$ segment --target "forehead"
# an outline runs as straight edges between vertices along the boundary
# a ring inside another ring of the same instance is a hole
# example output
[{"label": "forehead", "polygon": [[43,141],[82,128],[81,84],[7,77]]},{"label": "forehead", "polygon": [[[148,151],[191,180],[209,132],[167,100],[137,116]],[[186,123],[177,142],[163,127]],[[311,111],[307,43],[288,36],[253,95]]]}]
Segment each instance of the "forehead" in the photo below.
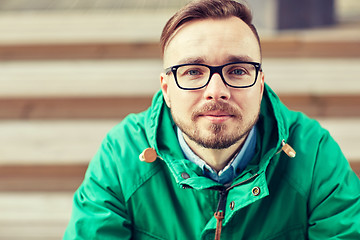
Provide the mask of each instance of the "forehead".
[{"label": "forehead", "polygon": [[168,66],[177,64],[186,63],[187,59],[203,59],[203,63],[214,64],[222,64],[227,62],[229,58],[237,57],[246,59],[249,61],[260,61],[260,48],[257,40],[251,29],[240,19],[236,17],[230,17],[232,18],[220,19],[211,19],[197,20],[186,23],[183,25],[174,33],[164,51],[164,66]]}]

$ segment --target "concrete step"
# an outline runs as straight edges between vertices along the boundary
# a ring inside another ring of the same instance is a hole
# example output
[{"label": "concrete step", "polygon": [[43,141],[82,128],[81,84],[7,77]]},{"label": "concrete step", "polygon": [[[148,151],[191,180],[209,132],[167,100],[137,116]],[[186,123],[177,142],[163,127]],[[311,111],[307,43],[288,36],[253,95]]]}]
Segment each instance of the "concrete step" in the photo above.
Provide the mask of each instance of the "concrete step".
[{"label": "concrete step", "polygon": [[[53,192],[66,191],[73,191],[78,187],[82,180],[86,169],[89,162],[96,152],[99,147],[101,142],[107,131],[111,129],[118,121],[114,120],[80,121],[0,121],[0,164],[0,191],[20,192],[49,191]],[[358,147],[360,144],[360,128],[358,127],[360,123],[360,118],[348,119],[327,119],[319,119],[320,123],[329,130],[335,140],[337,140],[349,162],[355,171],[360,175],[360,150]]]},{"label": "concrete step", "polygon": [[[23,42],[15,43],[10,40],[6,43],[0,43],[0,61],[21,60],[57,60],[76,59],[80,60],[85,59],[119,59],[123,58],[132,59],[143,58],[147,59],[156,58],[161,58],[161,51],[159,46],[158,39],[151,41],[146,41],[146,38],[140,37],[136,40],[124,40],[112,41],[108,38],[103,40],[79,40],[72,42],[63,41],[59,42],[50,42],[33,43]],[[282,35],[272,36],[263,36],[261,41],[263,56],[273,58],[356,58],[360,57],[360,53],[359,40],[343,39],[329,41],[329,38],[324,37],[314,40],[304,37],[303,38],[295,35],[283,33]],[[68,35],[73,35],[69,32]]]},{"label": "concrete step", "polygon": [[[137,9],[133,10],[104,11],[76,11],[2,12],[0,16],[0,60],[14,60],[35,59],[39,60],[50,59],[82,59],[147,58],[160,58],[159,40],[162,29],[169,17],[173,14],[174,10],[170,9],[159,9],[155,10]],[[360,57],[360,34],[358,30],[360,23],[360,19],[354,22],[342,23],[330,28],[290,31],[273,32],[269,33],[259,28],[259,33],[262,39],[264,57]]]},{"label": "concrete step", "polygon": [[2,12],[0,15],[0,30],[4,32],[0,37],[0,45],[15,44],[28,44],[35,45],[39,44],[68,43],[86,43],[103,42],[107,43],[116,42],[149,42],[158,41],[161,31],[167,20],[172,14],[172,10],[158,10],[154,15],[154,11],[140,10],[112,11],[114,12],[104,11],[96,11],[92,12],[82,11],[72,11],[54,12],[50,11],[40,12]]},{"label": "concrete step", "polygon": [[130,1],[122,0],[107,0],[103,1],[95,0],[79,0],[75,1],[61,0],[33,0],[30,2],[26,0],[8,1],[0,1],[0,10],[5,11],[52,11],[75,10],[87,10],[89,11],[101,9],[106,9],[110,10],[119,9],[154,9],[154,10],[166,8],[174,8],[176,9],[182,7],[185,3],[191,0],[168,0],[164,1],[154,0],[149,0],[145,1],[141,0],[134,0]]},{"label": "concrete step", "polygon": [[119,120],[61,120],[52,120],[48,121],[38,120],[36,121],[0,121],[0,165],[30,165],[37,164],[42,165],[53,164],[57,165],[72,164],[87,164],[92,157],[96,152],[102,140],[110,129],[121,121]]},{"label": "concrete step", "polygon": [[63,234],[70,218],[72,203],[72,193],[70,192],[61,193],[51,192],[14,193],[4,192],[0,192],[0,239],[7,240],[55,240],[62,239]]},{"label": "concrete step", "polygon": [[[9,240],[55,240],[62,239],[65,230],[71,215],[73,192],[54,192],[50,191],[24,192],[8,192],[0,191],[0,239]],[[358,170],[360,170],[360,164],[357,164]]]},{"label": "concrete step", "polygon": [[[146,95],[144,96],[130,96],[108,97],[27,97],[5,98],[0,98],[0,119],[6,120],[45,119],[51,120],[64,119],[121,119],[130,113],[140,112],[148,108],[151,104],[152,96]],[[290,109],[303,112],[312,117],[341,117],[345,118],[360,117],[360,95],[336,94],[320,95],[306,93],[300,94],[280,93],[280,98]]]},{"label": "concrete step", "polygon": [[[0,147],[0,165],[50,165],[87,164],[96,152],[102,140],[108,131],[120,121],[116,120],[94,120],[86,121],[82,120],[42,121],[37,120],[35,121],[0,121]],[[360,127],[360,118],[351,118],[347,119],[339,118],[318,119],[330,132],[337,141],[343,150],[346,157],[351,161],[360,161],[360,149],[356,146],[360,146]]]},{"label": "concrete step", "polygon": [[68,61],[14,61],[0,63],[0,96],[5,97],[54,97],[59,96],[76,97],[113,96],[118,96],[151,95],[159,89],[160,84],[159,75],[162,69],[160,60],[105,60],[83,61]]},{"label": "concrete step", "polygon": [[360,119],[358,118],[349,119],[345,119],[340,117],[341,118],[319,118],[318,120],[324,128],[328,129],[333,138],[338,142],[344,154],[350,162],[360,162],[360,150],[358,146],[360,146]]},{"label": "concrete step", "polygon": [[[19,61],[1,62],[0,67],[0,94],[1,98],[10,97],[49,97],[64,96],[68,97],[119,96],[137,96],[152,95],[160,88],[160,74],[163,70],[161,60],[98,60],[76,61]],[[265,75],[265,81],[271,85],[278,94],[301,94],[305,93],[316,95],[339,94],[348,94],[352,95],[360,93],[360,85],[355,76],[360,75],[360,58],[350,59],[352,60],[339,58],[335,59],[320,58],[312,59],[264,58],[263,63],[263,68]]]},{"label": "concrete step", "polygon": [[[19,0],[15,1],[5,0],[0,2],[0,11],[6,12],[43,11],[65,11],[63,10],[72,11],[76,10],[91,11],[95,11],[101,9],[105,10],[124,9],[152,9],[156,10],[163,9],[178,9],[191,0],[168,0],[164,1],[154,0],[146,0],[148,1],[138,0],[129,1],[121,0],[108,0],[104,1],[94,0],[79,0],[75,1],[61,0],[33,0],[30,2],[27,0]],[[355,0],[334,0],[337,18],[341,19],[352,19],[355,17],[359,17],[360,9],[359,1]]]},{"label": "concrete step", "polygon": [[[152,95],[160,88],[159,74],[162,70],[161,60],[149,59],[145,60],[109,60],[57,61],[27,61],[3,62],[0,66],[0,119],[38,119],[81,118],[122,118],[129,113],[142,111],[150,105]],[[311,59],[264,58],[263,65],[265,80],[291,109],[302,111],[313,117],[355,117],[360,116],[360,85],[355,76],[360,75],[360,58],[350,59],[337,59],[315,58]]]}]

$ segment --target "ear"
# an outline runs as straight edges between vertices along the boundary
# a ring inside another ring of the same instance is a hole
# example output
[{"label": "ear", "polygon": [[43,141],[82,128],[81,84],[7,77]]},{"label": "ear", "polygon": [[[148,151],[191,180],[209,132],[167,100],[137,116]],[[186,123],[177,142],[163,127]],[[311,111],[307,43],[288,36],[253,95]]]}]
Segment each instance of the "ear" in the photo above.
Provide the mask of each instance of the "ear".
[{"label": "ear", "polygon": [[260,71],[260,81],[261,87],[260,85],[261,90],[260,88],[261,93],[260,91],[261,98],[261,100],[263,95],[264,89],[264,78],[265,80],[264,72],[262,71]]},{"label": "ear", "polygon": [[169,95],[168,84],[168,77],[165,73],[161,73],[160,76],[160,84],[161,88],[164,98],[165,101],[168,107],[170,108],[171,104],[170,103]]}]

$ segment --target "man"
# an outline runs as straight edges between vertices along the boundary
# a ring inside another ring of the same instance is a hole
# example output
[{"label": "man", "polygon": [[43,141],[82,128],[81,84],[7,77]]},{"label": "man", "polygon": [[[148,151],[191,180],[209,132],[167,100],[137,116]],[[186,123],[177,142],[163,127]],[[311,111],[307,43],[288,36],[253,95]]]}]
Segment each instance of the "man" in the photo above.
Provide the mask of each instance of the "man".
[{"label": "man", "polygon": [[111,131],[104,140],[98,152],[90,164],[83,183],[74,196],[73,214],[63,239],[221,239],[354,239],[360,239],[360,181],[351,169],[338,146],[326,130],[322,129],[316,121],[308,119],[305,115],[288,110],[264,82],[264,74],[261,68],[261,51],[259,39],[255,28],[251,23],[250,10],[242,4],[229,0],[202,0],[190,3],[173,16],[166,25],[161,36],[164,70],[161,76],[161,91],[155,95],[151,107],[143,113],[130,115]]}]

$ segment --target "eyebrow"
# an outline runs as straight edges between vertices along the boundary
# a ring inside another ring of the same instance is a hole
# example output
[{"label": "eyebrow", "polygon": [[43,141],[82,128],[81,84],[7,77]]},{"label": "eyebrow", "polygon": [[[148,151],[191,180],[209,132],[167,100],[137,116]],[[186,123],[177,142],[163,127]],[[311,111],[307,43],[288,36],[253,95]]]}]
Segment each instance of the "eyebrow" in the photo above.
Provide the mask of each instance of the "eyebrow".
[{"label": "eyebrow", "polygon": [[227,58],[227,62],[254,62],[254,60],[250,57],[247,55],[238,56],[234,55],[232,55]]},{"label": "eyebrow", "polygon": [[[226,63],[235,62],[254,62],[254,60],[250,57],[247,55],[243,55],[239,56],[235,55],[230,55],[230,56],[226,58],[225,65]],[[179,64],[193,64],[191,63],[198,64],[204,64],[206,63],[205,58],[201,57],[188,57],[190,58],[186,58],[179,61]]]},{"label": "eyebrow", "polygon": [[204,58],[202,57],[188,57],[190,58],[186,58],[179,61],[179,64],[187,64],[191,63],[198,64],[204,64],[206,62]]}]

